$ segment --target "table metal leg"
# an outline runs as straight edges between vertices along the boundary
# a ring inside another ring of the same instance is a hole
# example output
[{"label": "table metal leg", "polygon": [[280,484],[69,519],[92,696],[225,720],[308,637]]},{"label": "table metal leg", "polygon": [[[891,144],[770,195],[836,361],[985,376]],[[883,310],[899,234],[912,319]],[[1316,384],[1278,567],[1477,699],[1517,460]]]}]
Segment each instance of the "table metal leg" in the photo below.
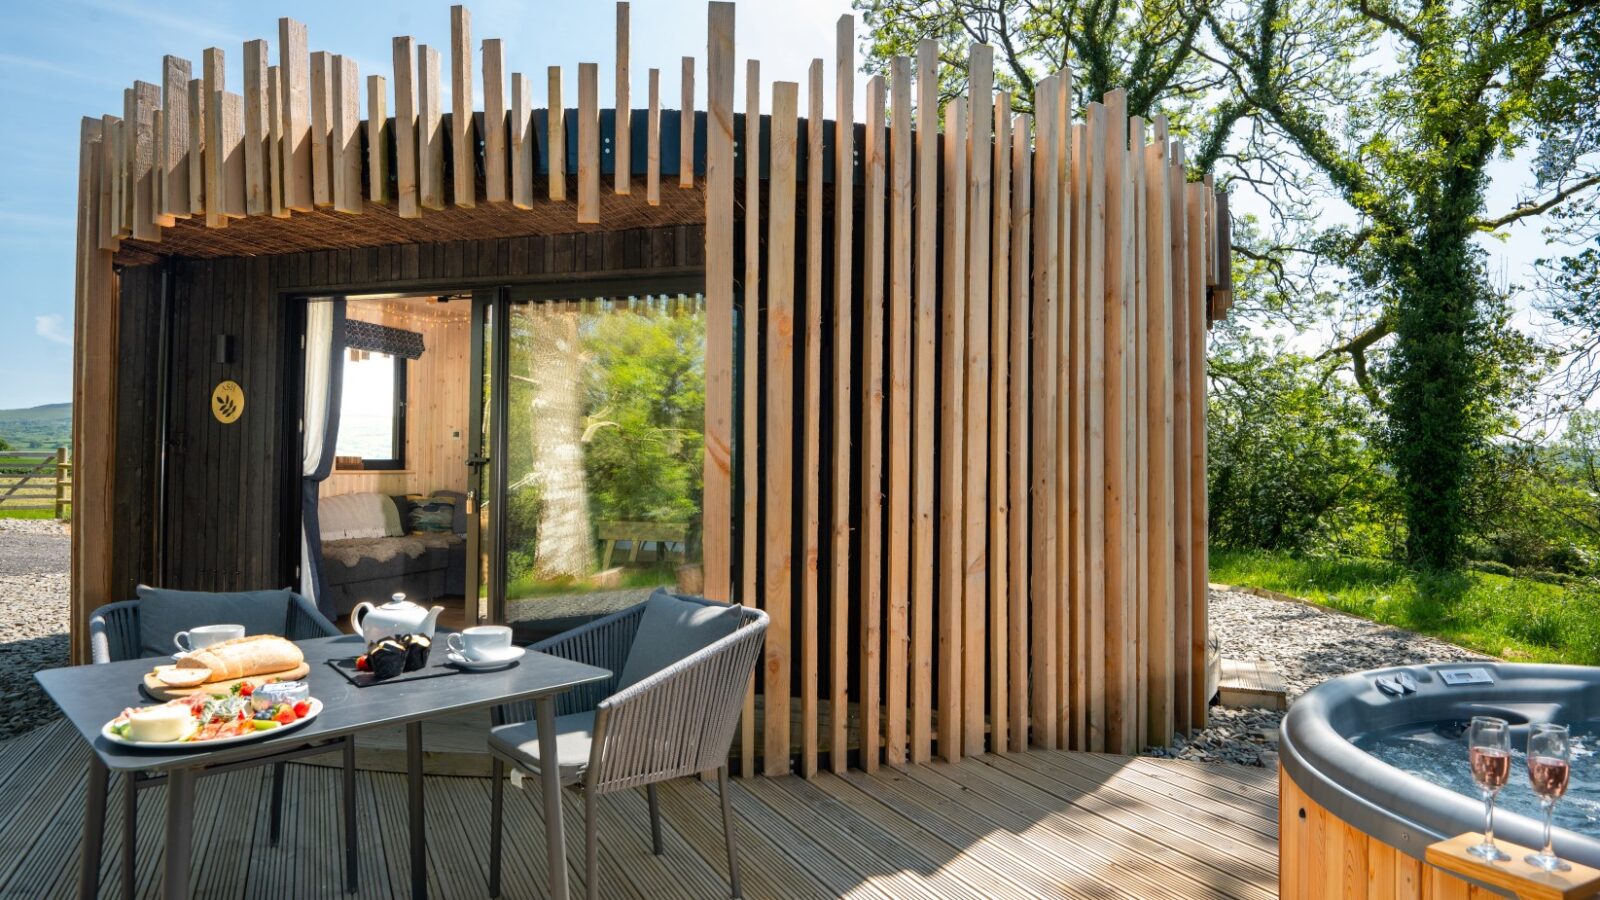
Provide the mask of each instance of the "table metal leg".
[{"label": "table metal leg", "polygon": [[167,900],[189,900],[189,878],[192,849],[192,827],[196,771],[188,768],[176,768],[167,773],[167,805],[165,827],[165,852],[162,896]]},{"label": "table metal leg", "polygon": [[422,738],[422,722],[413,722],[406,725],[410,847],[412,891],[413,900],[426,900],[428,895],[426,857]]},{"label": "table metal leg", "polygon": [[108,770],[98,756],[91,752],[87,769],[87,780],[78,895],[81,900],[90,900],[98,895],[100,865],[102,854],[109,776]]},{"label": "table metal leg", "polygon": [[348,736],[344,739],[343,754],[343,811],[345,838],[346,889],[348,893],[356,893],[358,889],[358,864],[355,750],[354,736]]},{"label": "table metal leg", "polygon": [[565,854],[564,828],[562,819],[561,788],[553,696],[544,696],[535,700],[536,721],[540,745],[541,774],[544,798],[547,840],[547,859],[550,896],[555,900],[569,900],[568,877]]}]

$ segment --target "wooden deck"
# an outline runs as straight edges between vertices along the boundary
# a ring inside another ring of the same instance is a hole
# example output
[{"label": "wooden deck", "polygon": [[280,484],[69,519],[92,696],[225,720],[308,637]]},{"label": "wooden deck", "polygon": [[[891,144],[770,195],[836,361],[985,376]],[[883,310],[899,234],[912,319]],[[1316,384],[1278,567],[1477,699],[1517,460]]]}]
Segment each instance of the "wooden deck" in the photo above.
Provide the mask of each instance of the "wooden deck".
[{"label": "wooden deck", "polygon": [[[733,787],[747,897],[967,897],[1269,898],[1276,896],[1277,828],[1275,783],[1270,771],[1044,750],[865,775],[737,780]],[[199,782],[194,860],[196,897],[339,897],[337,769],[291,764],[284,836],[280,848],[258,847],[267,832],[267,768],[217,776]],[[61,897],[70,895],[78,866],[85,748],[58,723],[0,744],[0,897]],[[653,899],[727,896],[715,783],[683,780],[662,786],[665,855],[651,857],[643,791],[606,796],[600,801],[602,896]],[[430,879],[436,897],[484,897],[486,889],[489,783],[483,778],[429,776]],[[362,834],[361,897],[400,897],[408,885],[403,775],[363,771],[358,794]],[[545,873],[538,787],[530,781],[507,793],[506,897],[542,897]],[[139,896],[153,896],[163,803],[159,786],[141,795]],[[101,896],[118,897],[120,780],[114,777]],[[581,896],[582,798],[568,791],[566,823],[575,896]]]}]

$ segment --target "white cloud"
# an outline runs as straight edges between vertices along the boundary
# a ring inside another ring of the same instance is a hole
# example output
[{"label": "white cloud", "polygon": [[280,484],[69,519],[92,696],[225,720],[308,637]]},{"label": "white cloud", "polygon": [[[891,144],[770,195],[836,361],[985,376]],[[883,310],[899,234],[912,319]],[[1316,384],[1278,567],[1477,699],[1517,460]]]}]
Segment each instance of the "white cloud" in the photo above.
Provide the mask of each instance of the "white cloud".
[{"label": "white cloud", "polygon": [[52,342],[69,345],[74,341],[71,329],[65,322],[62,316],[57,314],[35,316],[35,330],[38,335]]}]

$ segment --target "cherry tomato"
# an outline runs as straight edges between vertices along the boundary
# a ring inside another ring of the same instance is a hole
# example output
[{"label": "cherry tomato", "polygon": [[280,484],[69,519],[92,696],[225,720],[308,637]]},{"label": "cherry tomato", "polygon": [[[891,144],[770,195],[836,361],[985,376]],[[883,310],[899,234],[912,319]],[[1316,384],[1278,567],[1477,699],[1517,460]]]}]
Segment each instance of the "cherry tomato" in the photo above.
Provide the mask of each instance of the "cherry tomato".
[{"label": "cherry tomato", "polygon": [[284,706],[274,718],[281,724],[289,724],[295,721],[297,717],[291,708]]},{"label": "cherry tomato", "polygon": [[250,697],[253,693],[254,687],[251,682],[246,681],[246,682],[241,683],[239,692],[242,697]]},{"label": "cherry tomato", "polygon": [[306,716],[310,710],[310,705],[308,701],[299,701],[294,704],[293,708],[293,712],[296,718],[301,718]]}]

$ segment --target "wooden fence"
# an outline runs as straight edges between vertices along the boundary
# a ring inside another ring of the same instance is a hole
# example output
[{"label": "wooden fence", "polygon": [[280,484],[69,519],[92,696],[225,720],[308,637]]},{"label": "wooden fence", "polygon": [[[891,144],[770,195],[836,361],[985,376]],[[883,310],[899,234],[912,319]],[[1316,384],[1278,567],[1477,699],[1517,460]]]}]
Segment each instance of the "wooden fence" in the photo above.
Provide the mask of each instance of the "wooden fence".
[{"label": "wooden fence", "polygon": [[[742,138],[733,107],[736,65],[733,3],[709,3],[704,119],[693,108],[697,59],[684,56],[676,188],[666,188],[659,72],[648,71],[648,110],[630,110],[629,4],[617,4],[615,146],[602,155],[596,63],[578,65],[578,109],[564,110],[561,66],[548,68],[549,109],[535,110],[530,78],[509,72],[502,42],[485,39],[475,55],[467,9],[452,7],[447,102],[438,49],[394,38],[394,117],[384,76],[368,76],[366,122],[354,59],[309,49],[305,25],[283,18],[277,66],[263,40],[246,42],[244,95],[226,90],[222,49],[206,49],[201,78],[184,59],[165,57],[161,83],[128,88],[123,115],[84,120],[80,179],[80,309],[116,301],[112,254],[127,240],[154,253],[163,239],[267,217],[288,220],[252,236],[326,234],[331,213],[375,217],[398,234],[424,214],[458,221],[522,210],[530,222],[569,209],[578,228],[686,188],[703,194],[706,249],[705,593],[763,606],[772,618],[760,680],[762,718],[752,695],[740,740],[746,775],[761,756],[765,773],[846,768],[849,747],[865,769],[1034,745],[1125,752],[1205,724],[1204,332],[1230,298],[1227,198],[1191,177],[1164,120],[1129,117],[1121,90],[1073,114],[1070,71],[1037,81],[1030,115],[1013,115],[1011,95],[994,91],[992,47],[972,44],[967,94],[940,101],[940,47],[929,41],[869,79],[858,118],[855,20],[840,17],[832,63],[835,121],[822,121],[827,65],[817,58],[801,83],[761,81],[758,61],[748,61]],[[114,391],[94,363],[115,341],[80,311],[80,401],[103,405]],[[95,541],[110,541],[109,521],[83,531],[84,605],[94,603]],[[739,305],[745,363],[735,384],[735,320]],[[100,474],[112,448],[85,447]]]},{"label": "wooden fence", "polygon": [[66,519],[71,505],[71,462],[67,448],[58,448],[53,451],[0,451],[0,515],[12,510],[52,510],[55,519]]}]

